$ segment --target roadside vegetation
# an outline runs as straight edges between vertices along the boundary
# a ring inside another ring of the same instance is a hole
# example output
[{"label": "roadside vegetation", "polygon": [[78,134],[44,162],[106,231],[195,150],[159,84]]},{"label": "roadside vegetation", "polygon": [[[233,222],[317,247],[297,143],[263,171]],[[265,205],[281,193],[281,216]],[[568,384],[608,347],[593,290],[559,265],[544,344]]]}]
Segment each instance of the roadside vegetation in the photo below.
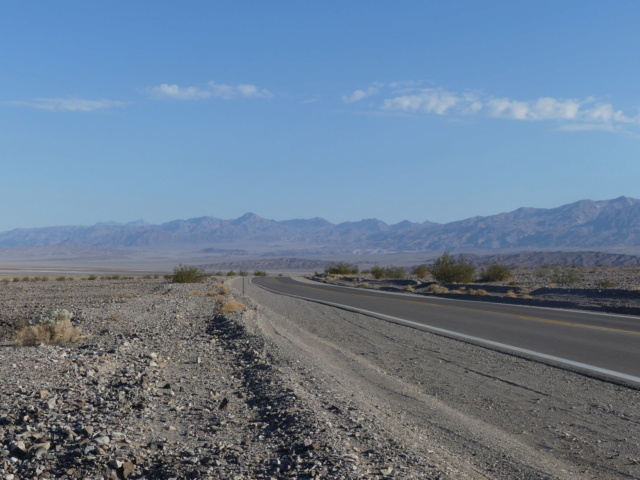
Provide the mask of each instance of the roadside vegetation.
[{"label": "roadside vegetation", "polygon": [[60,310],[54,310],[33,320],[26,326],[16,332],[16,344],[24,346],[36,346],[41,344],[50,345],[62,345],[79,342],[81,335],[81,330],[71,322],[73,315],[70,311],[64,309]]},{"label": "roadside vegetation", "polygon": [[430,270],[433,277],[438,283],[471,283],[475,278],[476,268],[470,264],[468,260],[461,256],[454,258],[449,252],[445,252],[442,256],[436,259]]},{"label": "roadside vegetation", "polygon": [[407,272],[403,268],[394,266],[383,267],[375,266],[370,269],[370,273],[374,278],[378,280],[383,279],[401,279],[406,278]]},{"label": "roadside vegetation", "polygon": [[354,275],[359,273],[359,266],[345,262],[340,262],[335,264],[330,265],[325,268],[325,274],[332,275]]},{"label": "roadside vegetation", "polygon": [[513,276],[512,271],[509,267],[501,264],[493,264],[486,266],[481,270],[478,281],[483,283],[498,282],[503,282],[512,280]]},{"label": "roadside vegetation", "polygon": [[429,275],[430,271],[428,266],[425,264],[419,264],[421,265],[417,265],[412,268],[411,273],[421,280],[425,278]]},{"label": "roadside vegetation", "polygon": [[206,279],[208,275],[198,268],[194,266],[187,266],[180,264],[179,266],[175,267],[173,275],[171,277],[171,283],[199,283]]}]

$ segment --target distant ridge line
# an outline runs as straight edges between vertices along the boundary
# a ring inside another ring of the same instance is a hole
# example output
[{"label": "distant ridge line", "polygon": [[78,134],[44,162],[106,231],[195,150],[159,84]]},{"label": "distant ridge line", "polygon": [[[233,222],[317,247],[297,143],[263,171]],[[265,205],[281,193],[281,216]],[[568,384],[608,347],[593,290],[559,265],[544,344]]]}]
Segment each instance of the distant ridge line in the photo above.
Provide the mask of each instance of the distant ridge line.
[{"label": "distant ridge line", "polygon": [[139,220],[123,224],[109,222],[98,223],[92,226],[56,226],[13,230],[0,233],[0,247],[65,245],[69,246],[152,247],[191,245],[205,245],[215,248],[248,242],[255,246],[276,246],[293,251],[308,251],[340,253],[374,253],[482,250],[494,251],[570,249],[578,250],[640,247],[640,200],[623,196],[615,199],[599,201],[583,200],[551,209],[523,207],[513,211],[441,224],[427,221],[420,223],[404,221],[391,225],[376,219],[367,219],[334,224],[320,217],[279,221],[266,219],[249,212],[236,219],[225,220],[210,216],[170,221],[157,226]]}]

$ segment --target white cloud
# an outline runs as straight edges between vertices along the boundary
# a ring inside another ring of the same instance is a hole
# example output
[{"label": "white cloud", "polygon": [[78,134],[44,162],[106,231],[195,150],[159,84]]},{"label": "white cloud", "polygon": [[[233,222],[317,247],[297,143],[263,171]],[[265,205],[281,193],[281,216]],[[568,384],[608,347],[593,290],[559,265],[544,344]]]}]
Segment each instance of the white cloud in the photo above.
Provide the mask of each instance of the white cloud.
[{"label": "white cloud", "polygon": [[200,89],[196,87],[181,87],[177,85],[163,84],[156,87],[152,87],[148,89],[149,92],[152,96],[157,97],[171,98],[184,100],[201,99],[210,97],[211,93],[207,90]]},{"label": "white cloud", "polygon": [[419,89],[418,92],[412,95],[406,95],[384,100],[382,108],[388,110],[398,110],[410,112],[416,112],[435,113],[439,115],[443,115],[449,110],[457,105],[462,99],[454,94],[441,89]]},{"label": "white cloud", "polygon": [[[549,97],[541,97],[536,100],[518,100],[505,97],[496,97],[473,91],[458,93],[439,88],[425,88],[411,87],[407,88],[404,83],[401,89],[393,89],[401,84],[397,82],[382,87],[389,89],[387,95],[378,106],[382,110],[455,116],[486,116],[484,117],[526,121],[544,121],[571,122],[572,126],[563,130],[578,130],[577,125],[585,125],[583,130],[594,129],[594,125],[640,124],[640,115],[628,116],[619,110],[615,110],[611,104],[599,103],[592,97],[580,100],[576,99],[560,99]],[[355,102],[358,98],[356,94],[364,95],[364,91],[358,90],[348,98]],[[615,130],[615,128],[600,128],[600,130]],[[343,101],[347,102],[343,96]]]},{"label": "white cloud", "polygon": [[273,97],[272,93],[265,89],[259,89],[254,85],[247,84],[231,85],[219,84],[211,81],[204,87],[183,87],[173,84],[162,84],[158,86],[149,88],[148,91],[153,97],[160,98],[170,98],[180,100],[196,100],[214,97],[226,99],[231,99],[237,97],[252,98],[268,98]]},{"label": "white cloud", "polygon": [[347,95],[342,97],[342,101],[347,104],[357,102],[365,98],[375,95],[379,93],[379,89],[376,87],[370,87],[365,90],[355,90],[351,95]]},{"label": "white cloud", "polygon": [[11,105],[24,106],[37,109],[51,111],[84,112],[88,112],[125,106],[128,102],[117,101],[105,99],[93,100],[78,98],[36,98],[31,100],[7,102]]}]

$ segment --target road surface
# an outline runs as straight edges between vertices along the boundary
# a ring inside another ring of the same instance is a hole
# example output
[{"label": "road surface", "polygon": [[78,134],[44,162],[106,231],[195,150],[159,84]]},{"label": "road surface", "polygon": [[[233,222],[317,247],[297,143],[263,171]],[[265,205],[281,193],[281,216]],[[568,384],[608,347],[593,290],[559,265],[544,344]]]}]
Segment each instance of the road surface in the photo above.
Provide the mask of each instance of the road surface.
[{"label": "road surface", "polygon": [[636,317],[571,310],[552,309],[447,299],[403,294],[393,294],[298,281],[287,277],[255,277],[251,282],[272,291],[343,307],[396,322],[450,336],[580,371],[593,375],[611,378],[628,383],[640,384],[640,319]]}]

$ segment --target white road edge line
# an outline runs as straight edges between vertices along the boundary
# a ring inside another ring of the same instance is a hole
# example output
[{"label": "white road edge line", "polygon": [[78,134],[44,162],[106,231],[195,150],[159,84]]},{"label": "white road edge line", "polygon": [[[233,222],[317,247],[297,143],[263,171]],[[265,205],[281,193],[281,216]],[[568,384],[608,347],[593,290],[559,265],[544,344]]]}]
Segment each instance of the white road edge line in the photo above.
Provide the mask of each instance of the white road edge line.
[{"label": "white road edge line", "polygon": [[306,297],[279,292],[263,286],[254,284],[251,278],[250,283],[273,293],[284,295],[295,298],[335,307],[379,318],[390,320],[394,322],[427,330],[495,347],[563,364],[633,382],[640,384],[640,377],[635,376],[611,370],[542,353],[489,340],[419,323],[410,320],[344,305]]}]

